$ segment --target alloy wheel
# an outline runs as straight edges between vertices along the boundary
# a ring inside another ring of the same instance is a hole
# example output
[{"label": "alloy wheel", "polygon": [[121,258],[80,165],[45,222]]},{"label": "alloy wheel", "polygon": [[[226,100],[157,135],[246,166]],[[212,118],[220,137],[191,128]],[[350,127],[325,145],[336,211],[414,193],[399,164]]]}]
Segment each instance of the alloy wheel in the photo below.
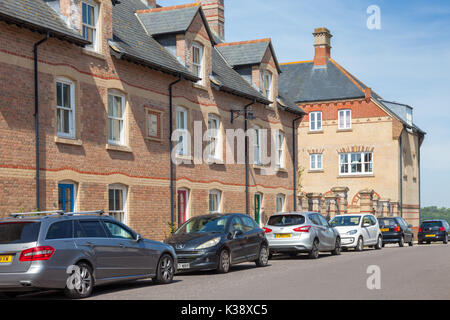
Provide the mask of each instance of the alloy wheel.
[{"label": "alloy wheel", "polygon": [[174,271],[174,265],[172,259],[168,256],[164,256],[163,259],[161,259],[160,265],[162,280],[165,282],[171,281],[173,279]]}]

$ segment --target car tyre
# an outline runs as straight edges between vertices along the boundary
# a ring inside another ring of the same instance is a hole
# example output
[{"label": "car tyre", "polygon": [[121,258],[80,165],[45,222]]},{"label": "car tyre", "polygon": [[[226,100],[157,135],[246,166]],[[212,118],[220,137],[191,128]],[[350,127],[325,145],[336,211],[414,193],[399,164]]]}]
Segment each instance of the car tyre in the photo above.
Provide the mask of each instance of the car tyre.
[{"label": "car tyre", "polygon": [[399,244],[400,247],[404,247],[405,244],[405,240],[403,235],[400,239]]},{"label": "car tyre", "polygon": [[269,258],[269,250],[267,246],[268,245],[262,244],[259,251],[259,255],[257,260],[255,262],[256,266],[259,267],[263,267],[267,266]]},{"label": "car tyre", "polygon": [[414,246],[414,236],[412,236],[411,239],[410,243],[409,241],[409,246],[412,247]]},{"label": "car tyre", "polygon": [[333,256],[334,255],[341,255],[341,243],[340,238],[337,238],[336,241],[335,245],[335,249],[331,252]]},{"label": "car tyre", "polygon": [[446,234],[443,242],[444,244],[448,244],[448,235]]},{"label": "car tyre", "polygon": [[230,269],[231,261],[229,251],[226,249],[224,249],[220,251],[219,256],[219,262],[217,270],[218,273],[228,273]]},{"label": "car tyre", "polygon": [[355,247],[355,251],[359,251],[357,252],[363,251],[364,246],[363,242],[363,238],[361,237],[358,238],[357,246]]},{"label": "car tyre", "polygon": [[312,259],[318,259],[319,257],[319,240],[317,239],[315,239],[312,246],[312,249],[309,254],[309,258]]},{"label": "car tyre", "polygon": [[[66,296],[72,299],[83,299],[89,297],[92,293],[94,285],[94,280],[92,268],[86,263],[82,262],[77,264],[79,268],[80,272],[80,283],[79,288],[75,288],[72,284],[73,289],[68,286],[63,290]],[[69,275],[67,283],[69,283],[69,279],[73,279],[73,273]],[[75,284],[72,280],[71,283]]]},{"label": "car tyre", "polygon": [[156,275],[156,277],[152,278],[153,282],[156,284],[168,284],[172,282],[173,280],[174,275],[175,271],[174,260],[171,255],[167,254],[163,254],[159,260]]},{"label": "car tyre", "polygon": [[377,242],[378,243],[374,246],[375,250],[380,250],[384,247],[383,244],[383,240],[381,236],[379,236]]}]

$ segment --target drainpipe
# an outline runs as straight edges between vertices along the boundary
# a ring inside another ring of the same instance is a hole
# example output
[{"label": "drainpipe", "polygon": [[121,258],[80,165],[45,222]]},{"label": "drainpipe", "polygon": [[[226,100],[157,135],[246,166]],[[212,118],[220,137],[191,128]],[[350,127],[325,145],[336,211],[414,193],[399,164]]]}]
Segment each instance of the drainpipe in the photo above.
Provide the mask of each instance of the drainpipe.
[{"label": "drainpipe", "polygon": [[36,208],[38,212],[40,209],[40,165],[39,160],[40,156],[39,143],[39,96],[38,89],[39,91],[38,80],[38,47],[49,39],[50,36],[48,32],[45,38],[34,44],[33,53],[34,51],[34,80],[35,110],[34,114],[35,120],[35,156],[36,178],[35,176],[36,182]]},{"label": "drainpipe", "polygon": [[402,136],[404,129],[403,127],[399,139],[400,157],[399,162],[400,160],[400,171],[399,169],[400,175],[400,214],[402,218],[403,216],[403,147]]},{"label": "drainpipe", "polygon": [[293,211],[296,212],[297,210],[297,160],[296,139],[296,132],[295,123],[303,118],[303,115],[297,118],[296,118],[292,121],[292,125],[293,129],[292,128],[293,138],[293,147],[292,151],[293,157],[292,155],[293,167],[293,188],[294,192],[293,199]]},{"label": "drainpipe", "polygon": [[249,107],[256,103],[256,98],[255,100],[244,107],[244,120],[245,118],[244,124],[245,142],[245,184],[246,210],[246,214],[249,215],[249,177],[248,173],[249,169],[248,150],[249,149],[247,133],[248,127],[248,115],[247,111]]},{"label": "drainpipe", "polygon": [[171,230],[173,229],[174,223],[174,186],[173,174],[174,168],[174,164],[171,158],[173,146],[172,138],[173,130],[173,86],[183,80],[183,74],[179,74],[179,79],[175,81],[169,85],[169,132],[170,130],[169,139],[170,169],[170,201],[171,223]]},{"label": "drainpipe", "polygon": [[420,142],[421,138],[419,135],[418,140],[418,172],[419,186],[418,184],[419,192],[419,223],[420,225],[421,217],[421,211],[422,213],[421,206],[421,140]]}]

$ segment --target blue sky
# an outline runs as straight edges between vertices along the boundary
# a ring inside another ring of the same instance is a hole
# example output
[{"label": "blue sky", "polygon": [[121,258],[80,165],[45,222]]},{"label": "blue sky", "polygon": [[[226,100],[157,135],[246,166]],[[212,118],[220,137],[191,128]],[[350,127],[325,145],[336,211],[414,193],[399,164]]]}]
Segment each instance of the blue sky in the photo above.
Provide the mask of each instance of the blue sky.
[{"label": "blue sky", "polygon": [[[226,42],[272,37],[279,62],[285,62],[313,59],[313,40],[312,33],[315,27],[327,27],[332,33],[332,57],[367,85],[371,87],[385,99],[405,103],[414,107],[414,123],[428,133],[422,148],[422,206],[436,205],[450,207],[450,156],[450,77],[450,1],[446,0],[370,0],[307,0],[225,0],[226,31]],[[377,5],[381,10],[381,30],[368,30],[366,23],[368,17],[367,8],[372,5]],[[182,4],[190,1],[170,0],[161,0],[157,2],[163,6]]]}]

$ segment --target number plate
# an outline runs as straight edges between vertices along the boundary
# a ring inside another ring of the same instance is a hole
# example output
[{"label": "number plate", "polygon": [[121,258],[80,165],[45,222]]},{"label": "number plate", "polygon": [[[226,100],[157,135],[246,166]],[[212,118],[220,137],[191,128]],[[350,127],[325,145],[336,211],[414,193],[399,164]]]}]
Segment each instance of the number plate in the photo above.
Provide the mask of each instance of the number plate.
[{"label": "number plate", "polygon": [[425,237],[429,238],[434,237],[436,237],[436,235],[434,234],[430,235],[426,235]]},{"label": "number plate", "polygon": [[0,264],[8,264],[12,262],[12,256],[10,255],[8,256],[0,256]]},{"label": "number plate", "polygon": [[178,268],[179,270],[190,269],[190,264],[188,263],[180,263],[182,264],[178,264]]},{"label": "number plate", "polygon": [[285,238],[283,239],[287,238],[291,238],[291,234],[277,234],[276,233],[275,238]]},{"label": "number plate", "polygon": [[389,232],[390,229],[386,228],[384,228],[380,230],[382,231],[380,232]]}]

